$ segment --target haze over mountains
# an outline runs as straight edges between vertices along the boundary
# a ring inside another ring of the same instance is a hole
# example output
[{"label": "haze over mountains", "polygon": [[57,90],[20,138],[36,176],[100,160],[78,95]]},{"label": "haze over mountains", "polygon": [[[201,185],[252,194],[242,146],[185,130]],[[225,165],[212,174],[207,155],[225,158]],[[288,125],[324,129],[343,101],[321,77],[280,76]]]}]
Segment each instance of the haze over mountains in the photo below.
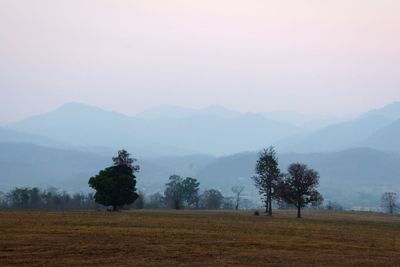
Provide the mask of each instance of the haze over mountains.
[{"label": "haze over mountains", "polygon": [[[165,106],[145,111],[134,116],[129,116],[78,103],[68,103],[53,111],[11,123],[3,124],[0,130],[0,190],[4,190],[17,186],[56,186],[67,190],[87,191],[87,178],[109,164],[111,158],[119,148],[125,148],[139,159],[142,170],[139,174],[139,185],[150,192],[160,190],[170,174],[176,173],[181,175],[198,177],[204,187],[217,187],[225,191],[235,184],[245,184],[249,192],[254,191],[250,177],[254,174],[254,165],[257,158],[257,152],[264,147],[275,145],[280,155],[281,168],[284,170],[290,162],[304,162],[321,172],[321,188],[330,199],[338,198],[347,199],[353,195],[352,202],[355,206],[362,200],[354,195],[354,191],[365,194],[398,186],[400,172],[397,167],[400,162],[400,103],[396,102],[380,109],[367,112],[355,118],[322,127],[321,121],[333,120],[313,117],[307,118],[299,115],[297,119],[283,121],[271,118],[271,114],[240,113],[218,106],[213,106],[203,109],[195,109]],[[347,185],[352,185],[353,190],[349,191]]]},{"label": "haze over mountains", "polygon": [[203,153],[217,155],[229,154],[245,150],[254,150],[288,136],[299,129],[292,125],[264,118],[261,114],[242,114],[219,107],[212,107],[197,111],[193,110],[167,107],[144,112],[135,117],[131,117],[113,112],[108,112],[95,107],[74,103],[69,103],[52,112],[28,118],[8,125],[8,128],[15,130],[32,134],[51,137],[62,142],[80,146],[103,146],[115,148],[124,147],[135,151],[140,155],[152,156],[167,155],[180,155],[196,153]]},{"label": "haze over mountains", "polygon": [[[16,131],[14,141],[23,142],[25,137],[27,142],[43,145],[64,145],[88,147],[107,147],[113,149],[124,147],[134,150],[140,156],[183,155],[199,153],[217,156],[247,151],[258,150],[263,147],[275,144],[281,151],[296,152],[330,152],[362,146],[385,150],[400,151],[396,144],[396,137],[400,116],[400,103],[396,102],[379,109],[373,110],[353,119],[340,122],[316,129],[308,127],[308,122],[304,125],[297,125],[268,118],[262,114],[252,113],[241,113],[229,110],[219,106],[212,106],[200,110],[170,106],[165,106],[145,111],[134,116],[128,116],[115,112],[111,112],[95,107],[77,103],[68,103],[53,111],[4,125],[0,133],[4,135],[8,131],[8,137],[2,137],[4,141],[13,141],[13,134],[9,131]],[[382,140],[379,136],[386,136]]]}]

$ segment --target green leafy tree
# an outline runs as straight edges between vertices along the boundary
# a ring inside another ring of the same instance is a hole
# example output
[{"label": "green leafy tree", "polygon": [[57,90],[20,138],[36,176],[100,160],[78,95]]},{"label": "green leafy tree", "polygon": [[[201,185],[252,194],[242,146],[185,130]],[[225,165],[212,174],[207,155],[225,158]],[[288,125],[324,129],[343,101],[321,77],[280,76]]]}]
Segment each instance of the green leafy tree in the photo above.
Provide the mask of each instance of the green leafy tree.
[{"label": "green leafy tree", "polygon": [[205,191],[204,191],[200,198],[202,203],[201,204],[202,208],[209,209],[220,209],[223,203],[223,200],[224,198],[220,191],[214,189],[210,189]]},{"label": "green leafy tree", "polygon": [[297,209],[297,218],[301,218],[301,209],[310,203],[322,203],[323,199],[322,195],[315,189],[319,183],[319,174],[312,169],[308,169],[306,165],[298,163],[295,163],[290,165],[288,169],[288,173],[283,181],[279,184],[277,192],[280,198],[289,204],[293,204]]},{"label": "green leafy tree", "polygon": [[183,200],[189,208],[196,208],[198,207],[199,197],[199,187],[200,183],[195,178],[187,177],[181,182],[180,187],[181,192]]},{"label": "green leafy tree", "polygon": [[277,197],[276,188],[279,183],[281,176],[280,170],[278,166],[278,159],[275,151],[273,147],[269,147],[268,149],[264,149],[259,155],[259,159],[257,161],[255,169],[257,175],[253,177],[254,182],[260,193],[265,204],[266,210],[269,216],[272,216],[272,200]]},{"label": "green leafy tree", "polygon": [[166,183],[166,188],[164,192],[164,202],[166,206],[166,207],[174,209],[181,209],[183,206],[183,197],[181,185],[182,181],[182,178],[178,175],[172,175],[173,176],[170,176],[167,185]]},{"label": "green leafy tree", "polygon": [[112,166],[100,171],[97,175],[89,179],[89,186],[96,190],[94,197],[96,202],[105,206],[112,206],[115,212],[120,206],[132,204],[138,197],[136,190],[136,176],[133,174],[139,170],[139,166],[132,165],[136,160],[131,158],[125,150],[120,150],[117,157],[113,158],[114,166]]}]

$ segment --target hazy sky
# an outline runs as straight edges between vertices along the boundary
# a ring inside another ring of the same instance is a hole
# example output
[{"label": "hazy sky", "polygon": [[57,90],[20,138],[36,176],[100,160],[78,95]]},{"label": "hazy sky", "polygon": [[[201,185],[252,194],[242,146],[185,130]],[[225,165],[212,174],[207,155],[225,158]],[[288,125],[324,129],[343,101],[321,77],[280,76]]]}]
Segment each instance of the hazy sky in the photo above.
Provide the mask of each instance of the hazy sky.
[{"label": "hazy sky", "polygon": [[359,113],[400,99],[400,0],[394,0],[221,0],[170,0],[116,1],[56,0],[40,1],[0,0],[0,121],[8,121],[53,109],[65,102],[78,101],[129,114],[163,104],[202,107],[212,104],[219,104],[236,110],[265,112],[280,110],[293,110],[306,113],[339,115]]}]

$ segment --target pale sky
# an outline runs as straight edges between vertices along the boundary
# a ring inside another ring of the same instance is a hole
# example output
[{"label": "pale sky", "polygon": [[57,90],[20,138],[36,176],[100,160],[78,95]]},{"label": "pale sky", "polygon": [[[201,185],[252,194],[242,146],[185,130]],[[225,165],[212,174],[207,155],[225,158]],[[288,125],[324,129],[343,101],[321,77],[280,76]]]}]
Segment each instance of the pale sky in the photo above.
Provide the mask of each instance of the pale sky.
[{"label": "pale sky", "polygon": [[239,111],[267,112],[281,110],[293,110],[303,113],[331,115],[352,115],[396,101],[400,101],[400,1],[392,0],[197,0],[90,1],[86,0],[0,0],[0,121],[10,121],[50,110],[70,101],[82,102],[131,115],[148,108],[166,104],[200,108],[214,103]]}]

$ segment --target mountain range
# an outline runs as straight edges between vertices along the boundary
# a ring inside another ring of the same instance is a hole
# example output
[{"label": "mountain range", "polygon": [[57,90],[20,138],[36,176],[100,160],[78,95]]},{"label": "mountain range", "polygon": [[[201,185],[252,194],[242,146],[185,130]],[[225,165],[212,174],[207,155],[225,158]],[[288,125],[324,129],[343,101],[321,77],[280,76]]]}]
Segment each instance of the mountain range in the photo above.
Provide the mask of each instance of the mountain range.
[{"label": "mountain range", "polygon": [[124,147],[133,151],[140,156],[160,156],[175,155],[208,154],[216,156],[226,155],[240,152],[258,150],[264,146],[275,145],[281,152],[331,152],[358,147],[370,147],[375,149],[400,151],[400,142],[396,137],[400,129],[400,103],[396,102],[382,108],[371,111],[353,119],[334,123],[324,127],[315,129],[306,125],[301,126],[268,118],[264,115],[256,113],[241,113],[217,106],[211,106],[200,110],[170,106],[164,106],[142,112],[134,116],[128,116],[115,112],[106,111],[97,107],[76,103],[68,103],[51,112],[31,117],[12,123],[5,124],[0,131],[0,141],[13,140],[11,133],[7,139],[2,137],[2,131],[15,131],[15,141],[24,141],[36,144],[54,146],[63,144],[78,147],[107,147],[113,149]]},{"label": "mountain range", "polygon": [[250,178],[254,175],[254,167],[259,150],[270,145],[275,145],[279,153],[280,165],[284,171],[291,162],[304,162],[321,173],[321,188],[326,198],[354,205],[371,205],[378,202],[379,194],[386,190],[399,188],[400,138],[400,103],[396,102],[380,109],[367,112],[355,118],[336,120],[327,126],[309,127],[312,118],[306,123],[294,123],[276,120],[264,114],[236,112],[219,106],[213,106],[203,109],[195,109],[165,106],[145,111],[133,116],[129,116],[78,103],[69,103],[53,111],[11,123],[3,124],[0,128],[0,190],[8,190],[16,186],[37,186],[45,188],[51,186],[73,191],[88,191],[87,180],[101,169],[111,164],[111,158],[119,148],[124,148],[138,157],[141,168],[138,178],[140,188],[147,192],[162,191],[168,176],[174,174],[197,177],[204,188],[215,187],[228,194],[232,185],[242,184],[246,186],[247,194],[257,197],[257,193]]}]

